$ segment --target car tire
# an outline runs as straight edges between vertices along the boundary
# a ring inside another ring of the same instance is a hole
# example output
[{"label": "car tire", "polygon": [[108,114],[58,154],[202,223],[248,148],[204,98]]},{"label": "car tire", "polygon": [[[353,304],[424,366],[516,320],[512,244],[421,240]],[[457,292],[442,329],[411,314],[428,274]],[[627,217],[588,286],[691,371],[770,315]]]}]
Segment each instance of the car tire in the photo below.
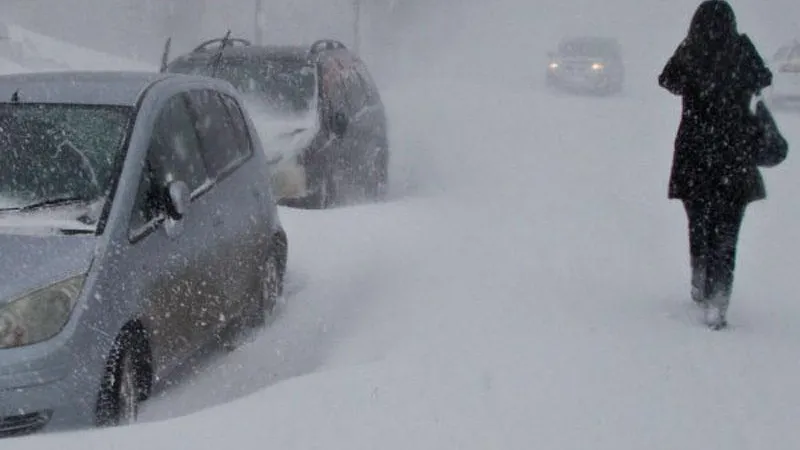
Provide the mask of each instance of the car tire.
[{"label": "car tire", "polygon": [[130,330],[122,333],[117,340],[109,356],[98,396],[96,412],[96,424],[102,427],[134,424],[138,418],[140,402],[146,398],[147,390],[147,379],[149,372],[146,367],[147,361],[146,355],[147,341],[140,331]]},{"label": "car tire", "polygon": [[334,206],[337,200],[335,185],[332,175],[328,172],[322,172],[319,176],[314,193],[305,199],[306,207],[313,209],[326,209]]},{"label": "car tire", "polygon": [[284,292],[284,284],[286,260],[286,245],[282,240],[275,241],[263,266],[258,280],[257,289],[258,291],[254,307],[255,311],[254,317],[252,323],[254,329],[265,325],[275,317]]},{"label": "car tire", "polygon": [[284,269],[278,252],[273,250],[265,263],[264,268],[261,289],[261,300],[262,310],[266,320],[274,316],[283,293],[284,281]]},{"label": "car tire", "polygon": [[389,152],[385,145],[377,150],[368,171],[366,178],[366,192],[369,200],[378,201],[385,200],[388,193],[389,175]]}]

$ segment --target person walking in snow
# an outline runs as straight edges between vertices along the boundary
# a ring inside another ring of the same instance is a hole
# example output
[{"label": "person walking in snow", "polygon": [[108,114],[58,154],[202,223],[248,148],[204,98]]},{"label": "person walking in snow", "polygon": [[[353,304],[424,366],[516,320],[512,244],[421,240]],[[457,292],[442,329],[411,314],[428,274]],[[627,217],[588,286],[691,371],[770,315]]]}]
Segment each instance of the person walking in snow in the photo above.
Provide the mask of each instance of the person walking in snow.
[{"label": "person walking in snow", "polygon": [[668,198],[683,200],[688,219],[691,268],[691,298],[705,308],[705,320],[714,330],[725,327],[733,281],[738,237],[747,203],[766,198],[765,187],[756,161],[760,143],[750,107],[751,99],[772,83],[772,74],[746,34],[739,34],[733,9],[725,0],[708,0],[700,4],[692,19],[688,33],[666,65],[659,77],[659,85],[682,98],[682,117],[675,143]]}]

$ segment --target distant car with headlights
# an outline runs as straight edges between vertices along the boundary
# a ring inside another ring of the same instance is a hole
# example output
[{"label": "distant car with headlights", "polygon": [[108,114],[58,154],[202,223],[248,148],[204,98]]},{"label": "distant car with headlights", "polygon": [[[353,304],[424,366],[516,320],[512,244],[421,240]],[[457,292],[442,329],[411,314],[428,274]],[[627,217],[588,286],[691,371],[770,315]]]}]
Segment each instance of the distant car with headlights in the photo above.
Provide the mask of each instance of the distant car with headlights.
[{"label": "distant car with headlights", "polygon": [[287,258],[287,237],[281,225],[268,181],[269,165],[237,91],[228,83],[216,79],[170,74],[117,72],[57,72],[0,76],[0,308],[0,437],[70,427],[128,423],[136,419],[139,402],[147,398],[155,386],[199,349],[219,343],[229,348],[240,341],[240,333],[265,324],[281,294]]},{"label": "distant car with headlights", "polygon": [[227,37],[204,42],[192,51],[176,58],[163,67],[166,72],[196,74],[224,79],[234,85],[244,96],[269,158],[275,163],[273,187],[280,204],[312,208],[326,208],[359,199],[380,200],[385,197],[388,185],[389,143],[387,133],[387,119],[379,91],[365,64],[341,43],[333,40],[320,40],[310,46],[296,45],[285,46],[255,45],[246,40]]},{"label": "distant car with headlights", "polygon": [[780,48],[773,57],[770,62],[771,69],[773,73],[773,80],[772,84],[765,93],[772,104],[778,107],[800,107],[800,41],[795,41]]},{"label": "distant car with headlights", "polygon": [[625,74],[625,70],[620,43],[616,39],[603,37],[571,37],[560,40],[556,50],[548,53],[549,58],[546,73],[546,85],[551,88],[579,93],[598,94],[612,94],[619,93],[623,89]]}]

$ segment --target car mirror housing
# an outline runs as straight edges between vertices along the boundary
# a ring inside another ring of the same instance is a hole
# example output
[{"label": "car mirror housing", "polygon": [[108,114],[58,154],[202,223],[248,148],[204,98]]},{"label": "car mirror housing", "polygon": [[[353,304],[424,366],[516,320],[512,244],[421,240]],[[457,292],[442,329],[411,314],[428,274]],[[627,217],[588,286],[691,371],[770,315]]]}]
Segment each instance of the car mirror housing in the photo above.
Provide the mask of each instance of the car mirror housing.
[{"label": "car mirror housing", "polygon": [[167,187],[167,213],[170,218],[174,220],[178,220],[182,219],[188,210],[191,199],[191,193],[187,184],[182,181],[172,181]]}]

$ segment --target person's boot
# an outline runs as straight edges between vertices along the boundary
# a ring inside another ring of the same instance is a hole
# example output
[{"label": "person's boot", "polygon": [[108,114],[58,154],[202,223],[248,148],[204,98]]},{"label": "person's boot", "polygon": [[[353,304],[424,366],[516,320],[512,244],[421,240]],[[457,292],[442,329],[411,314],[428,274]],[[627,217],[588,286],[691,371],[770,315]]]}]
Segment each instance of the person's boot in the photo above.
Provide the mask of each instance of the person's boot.
[{"label": "person's boot", "polygon": [[692,270],[691,289],[691,297],[693,301],[699,305],[704,305],[707,301],[707,281],[705,268],[696,266],[694,266]]},{"label": "person's boot", "polygon": [[729,290],[721,289],[723,290],[716,290],[715,294],[709,298],[705,305],[705,323],[713,330],[720,330],[728,326],[726,315],[730,299],[730,294]]}]

